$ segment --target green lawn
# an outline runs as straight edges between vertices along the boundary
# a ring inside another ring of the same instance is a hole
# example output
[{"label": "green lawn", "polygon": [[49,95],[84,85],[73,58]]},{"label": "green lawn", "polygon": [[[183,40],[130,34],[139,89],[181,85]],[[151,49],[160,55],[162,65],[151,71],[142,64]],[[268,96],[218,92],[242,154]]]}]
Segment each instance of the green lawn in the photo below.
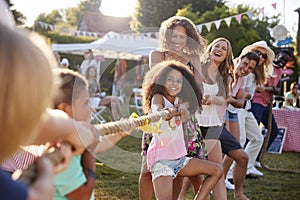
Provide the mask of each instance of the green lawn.
[{"label": "green lawn", "polygon": [[[113,149],[103,154],[97,156],[99,161],[103,162],[103,166],[97,166],[97,181],[95,195],[95,199],[108,200],[134,200],[138,199],[138,180],[141,155],[140,157],[141,132],[136,132],[131,136],[124,139]],[[252,200],[295,200],[300,199],[300,174],[294,173],[282,173],[264,170],[261,171],[265,174],[262,178],[252,179],[246,179],[244,190],[245,194]],[[267,153],[265,159],[267,165],[273,168],[278,168],[291,169],[300,171],[300,153],[289,152],[285,152],[281,154],[273,154]],[[186,196],[186,199],[193,199],[192,191],[190,190]],[[227,195],[229,200],[233,199],[233,194],[230,190]]]}]

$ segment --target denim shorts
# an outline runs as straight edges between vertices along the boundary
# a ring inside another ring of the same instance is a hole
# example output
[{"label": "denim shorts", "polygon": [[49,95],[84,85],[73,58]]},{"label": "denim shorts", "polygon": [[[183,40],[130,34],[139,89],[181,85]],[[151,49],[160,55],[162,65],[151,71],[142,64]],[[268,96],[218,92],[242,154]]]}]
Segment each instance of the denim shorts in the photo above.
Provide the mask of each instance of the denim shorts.
[{"label": "denim shorts", "polygon": [[229,152],[233,150],[242,149],[241,145],[240,144],[232,134],[227,130],[225,126],[214,126],[212,127],[200,127],[204,138],[207,139],[215,139],[220,140],[222,151],[225,154],[229,156]]},{"label": "denim shorts", "polygon": [[153,181],[157,178],[163,176],[171,176],[175,179],[177,175],[181,169],[187,165],[187,163],[193,158],[187,157],[181,157],[181,158],[174,160],[160,160],[153,164],[151,168],[152,180]]},{"label": "denim shorts", "polygon": [[233,113],[227,110],[226,111],[225,116],[225,120],[232,122],[238,122],[238,113]]}]

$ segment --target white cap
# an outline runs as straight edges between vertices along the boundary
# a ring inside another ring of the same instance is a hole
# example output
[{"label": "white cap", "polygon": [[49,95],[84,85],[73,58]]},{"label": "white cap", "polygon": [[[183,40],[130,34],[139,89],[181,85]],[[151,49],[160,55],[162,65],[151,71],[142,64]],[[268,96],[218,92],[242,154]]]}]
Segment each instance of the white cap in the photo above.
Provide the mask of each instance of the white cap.
[{"label": "white cap", "polygon": [[68,66],[69,66],[69,62],[67,58],[63,58],[61,62],[62,65],[65,64]]}]

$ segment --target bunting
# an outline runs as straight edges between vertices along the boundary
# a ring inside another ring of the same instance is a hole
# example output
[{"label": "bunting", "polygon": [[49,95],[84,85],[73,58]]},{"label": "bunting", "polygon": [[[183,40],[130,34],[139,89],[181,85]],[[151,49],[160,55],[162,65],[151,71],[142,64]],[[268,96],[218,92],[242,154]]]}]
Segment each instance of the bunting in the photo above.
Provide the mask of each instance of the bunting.
[{"label": "bunting", "polygon": [[[232,19],[234,19],[240,24],[244,15],[247,15],[249,19],[252,19],[254,15],[255,10],[252,10],[232,16],[220,19],[218,19],[214,21],[204,23],[196,25],[197,29],[201,34],[204,25],[209,33],[211,30],[212,24],[215,24],[216,29],[219,30],[220,26],[223,20],[229,28],[231,25]],[[104,33],[90,32],[77,30],[75,31],[70,31],[66,28],[65,28],[61,31],[66,33],[70,33],[74,36],[78,36],[95,37],[100,38],[102,37],[106,34]],[[57,28],[54,25],[46,23],[39,21],[35,23],[44,29],[49,30],[53,30]],[[142,39],[144,37],[158,38],[159,33],[157,32],[150,32],[141,34]],[[260,14],[264,15],[264,7],[258,9],[258,14]],[[276,11],[277,7],[277,3],[270,4]],[[135,35],[135,33],[129,33],[129,34],[124,34],[124,38],[127,35],[127,37],[130,35]]]}]

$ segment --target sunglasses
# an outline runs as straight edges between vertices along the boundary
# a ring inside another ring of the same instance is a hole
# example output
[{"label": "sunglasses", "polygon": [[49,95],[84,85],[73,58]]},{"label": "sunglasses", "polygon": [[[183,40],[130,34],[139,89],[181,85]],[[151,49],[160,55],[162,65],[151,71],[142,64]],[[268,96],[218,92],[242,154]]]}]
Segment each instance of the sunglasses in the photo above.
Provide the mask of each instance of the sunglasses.
[{"label": "sunglasses", "polygon": [[257,50],[253,51],[256,53],[260,56],[262,56],[262,58],[267,59],[267,57],[268,57],[266,53],[262,53],[261,51]]}]

